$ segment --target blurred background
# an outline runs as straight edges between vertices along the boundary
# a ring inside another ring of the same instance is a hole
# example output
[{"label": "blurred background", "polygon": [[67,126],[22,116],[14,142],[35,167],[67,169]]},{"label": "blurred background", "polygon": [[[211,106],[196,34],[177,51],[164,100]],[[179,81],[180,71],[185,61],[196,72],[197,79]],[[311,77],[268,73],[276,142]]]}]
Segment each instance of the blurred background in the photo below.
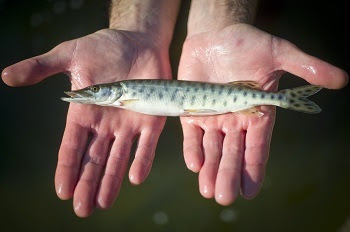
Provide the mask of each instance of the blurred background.
[{"label": "blurred background", "polygon": [[[1,129],[0,138],[0,194],[1,204],[0,219],[2,231],[71,231],[75,230],[94,231],[189,231],[350,231],[350,158],[349,87],[338,91],[324,90],[312,98],[324,111],[318,115],[310,115],[278,109],[271,150],[264,186],[256,199],[249,201],[240,198],[230,207],[219,206],[214,200],[206,200],[199,194],[197,176],[186,169],[182,154],[182,133],[178,118],[169,118],[160,139],[153,168],[146,182],[135,188],[125,179],[117,201],[111,209],[106,211],[97,211],[88,219],[81,219],[74,215],[71,201],[61,201],[56,196],[53,182],[58,150],[63,132],[68,105],[60,100],[64,90],[70,89],[69,80],[62,73],[36,85],[24,88],[11,88],[0,82]],[[86,35],[108,26],[107,1],[89,0],[40,0],[34,1],[0,0],[0,69],[19,61],[45,52],[61,42]],[[308,53],[350,71],[348,9],[341,0],[327,1],[265,0],[261,2],[255,26],[270,33],[289,40]],[[182,44],[186,34],[186,22],[190,2],[184,0],[171,49],[172,63],[175,77]],[[285,74],[281,81],[281,88],[295,87],[306,83],[293,75]]]}]

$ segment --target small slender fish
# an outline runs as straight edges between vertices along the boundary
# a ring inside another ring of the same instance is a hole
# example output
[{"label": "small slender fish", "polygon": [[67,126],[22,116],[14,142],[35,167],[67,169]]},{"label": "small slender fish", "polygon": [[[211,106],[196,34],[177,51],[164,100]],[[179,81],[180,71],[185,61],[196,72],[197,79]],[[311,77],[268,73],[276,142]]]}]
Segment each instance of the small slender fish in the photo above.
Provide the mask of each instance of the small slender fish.
[{"label": "small slender fish", "polygon": [[256,82],[252,81],[236,81],[224,84],[173,80],[127,80],[119,82],[95,85],[78,90],[65,92],[69,97],[61,98],[63,100],[69,102],[88,104],[94,104],[104,106],[111,106],[126,109],[144,114],[162,116],[198,116],[223,114],[233,112],[242,112],[259,116],[264,115],[255,107],[262,105],[271,105],[306,113],[314,114],[321,112],[321,108],[306,98],[321,90],[320,86],[309,85],[291,89],[287,89],[277,92],[269,92],[261,90]]}]

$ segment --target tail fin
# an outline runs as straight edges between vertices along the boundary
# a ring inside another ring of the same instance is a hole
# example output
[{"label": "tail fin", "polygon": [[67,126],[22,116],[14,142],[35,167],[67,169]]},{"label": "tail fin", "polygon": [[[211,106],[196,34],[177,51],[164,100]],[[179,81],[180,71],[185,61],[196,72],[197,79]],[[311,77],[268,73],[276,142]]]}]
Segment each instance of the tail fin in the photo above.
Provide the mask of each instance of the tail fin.
[{"label": "tail fin", "polygon": [[321,109],[318,105],[311,101],[306,98],[314,94],[315,94],[322,89],[321,87],[313,85],[306,85],[308,86],[303,86],[291,89],[286,89],[279,92],[280,93],[284,94],[286,96],[286,100],[282,102],[280,106],[283,108],[289,109],[301,112],[313,114],[319,113],[322,111]]}]

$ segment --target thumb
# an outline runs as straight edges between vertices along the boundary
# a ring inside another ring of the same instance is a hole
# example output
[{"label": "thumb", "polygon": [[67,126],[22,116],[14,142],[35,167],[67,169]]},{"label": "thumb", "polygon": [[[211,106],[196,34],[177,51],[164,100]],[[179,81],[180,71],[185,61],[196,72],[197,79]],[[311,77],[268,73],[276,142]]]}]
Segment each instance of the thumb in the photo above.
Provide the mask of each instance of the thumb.
[{"label": "thumb", "polygon": [[291,73],[300,77],[304,79],[310,83],[332,89],[338,89],[343,87],[347,85],[348,81],[348,74],[343,70],[330,64],[315,57],[309,55],[305,53],[298,48],[293,44],[285,40],[281,40],[275,48],[276,56],[277,61],[283,70]]},{"label": "thumb", "polygon": [[8,67],[4,69],[1,75],[3,80],[7,85],[12,86],[23,86],[35,84],[50,76],[67,70],[69,66],[72,52],[74,48],[74,44],[71,41],[60,44],[50,51],[44,54],[21,61]]}]

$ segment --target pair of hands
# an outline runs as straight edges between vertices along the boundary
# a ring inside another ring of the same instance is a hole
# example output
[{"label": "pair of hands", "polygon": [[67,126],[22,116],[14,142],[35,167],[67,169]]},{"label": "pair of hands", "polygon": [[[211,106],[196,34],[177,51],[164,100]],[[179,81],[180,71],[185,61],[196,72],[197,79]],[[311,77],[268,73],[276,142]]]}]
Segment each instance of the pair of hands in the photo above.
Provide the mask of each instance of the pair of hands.
[{"label": "pair of hands", "polygon": [[[136,185],[142,183],[150,172],[158,139],[165,123],[165,117],[148,116],[121,109],[89,105],[69,104],[66,127],[60,148],[55,180],[56,192],[61,199],[73,199],[74,210],[78,216],[84,217],[90,215],[95,207],[106,209],[111,206],[118,194],[127,166],[133,141],[138,138],[138,144],[135,156],[129,171],[129,180]],[[299,76],[314,84],[330,88],[340,88],[347,83],[347,73],[314,57],[309,56],[288,42],[268,34],[246,24],[234,24],[215,30],[192,35],[185,40],[178,72],[178,79],[211,82],[227,82],[237,80],[255,80],[266,90],[276,90],[280,76],[287,71]],[[240,193],[246,198],[252,198],[258,193],[263,181],[276,110],[272,107],[261,107],[265,117],[256,118],[235,114],[201,117],[181,117],[184,136],[184,156],[187,167],[194,172],[199,172],[199,186],[201,194],[207,198],[215,198],[219,204],[227,205],[233,202]],[[3,80],[10,86],[20,86],[34,84],[55,73],[64,72],[70,76],[73,90],[90,85],[136,78],[172,78],[167,48],[155,44],[150,36],[137,32],[106,29],[78,39],[62,43],[48,53],[22,61],[5,69],[2,74]]]}]

